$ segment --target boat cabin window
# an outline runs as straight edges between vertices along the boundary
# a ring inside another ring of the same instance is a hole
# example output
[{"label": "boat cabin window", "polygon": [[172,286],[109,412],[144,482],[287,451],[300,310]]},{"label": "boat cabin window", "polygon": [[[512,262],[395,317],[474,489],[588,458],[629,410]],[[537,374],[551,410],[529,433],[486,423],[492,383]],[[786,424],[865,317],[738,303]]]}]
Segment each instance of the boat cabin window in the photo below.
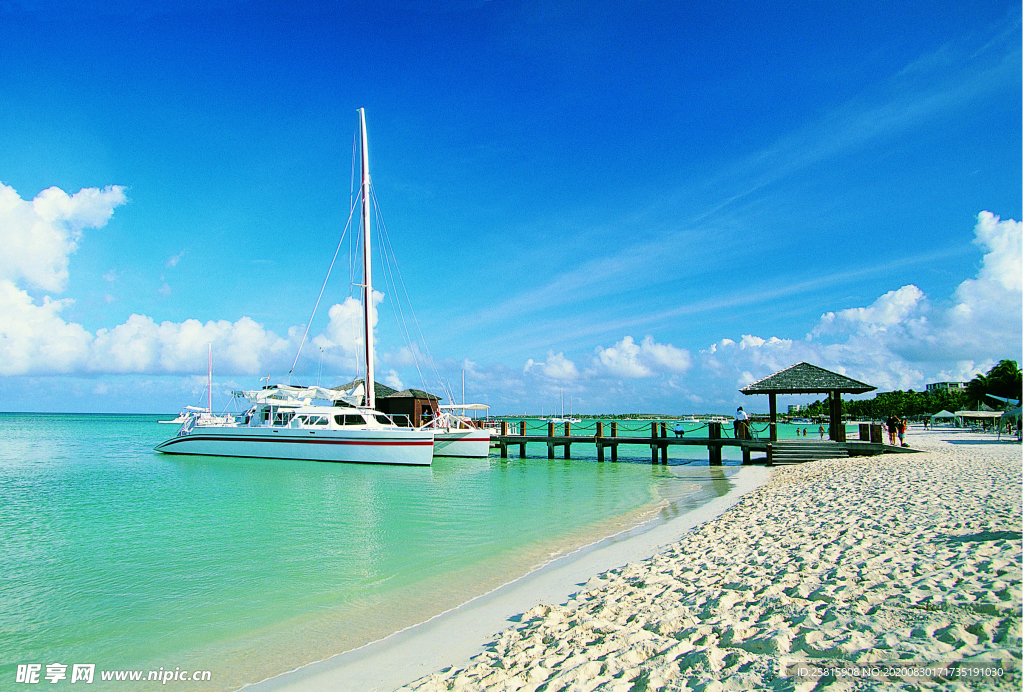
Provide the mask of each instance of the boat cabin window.
[{"label": "boat cabin window", "polygon": [[386,416],[382,414],[375,414],[374,418],[380,423],[384,425],[393,425],[392,421]]},{"label": "boat cabin window", "polygon": [[274,415],[274,426],[287,426],[295,415],[295,413],[291,411],[277,411]]},{"label": "boat cabin window", "polygon": [[365,425],[366,421],[361,414],[346,414],[342,415],[335,415],[334,418],[337,425],[342,426]]},{"label": "boat cabin window", "polygon": [[329,422],[328,417],[324,415],[299,415],[298,419],[303,426],[326,426]]}]

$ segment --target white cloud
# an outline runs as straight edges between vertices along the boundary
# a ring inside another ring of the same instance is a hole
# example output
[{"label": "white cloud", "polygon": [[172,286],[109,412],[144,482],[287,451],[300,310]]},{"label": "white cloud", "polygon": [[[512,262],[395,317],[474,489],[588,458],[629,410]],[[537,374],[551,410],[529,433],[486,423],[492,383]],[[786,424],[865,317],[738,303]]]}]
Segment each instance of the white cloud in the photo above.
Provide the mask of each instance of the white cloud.
[{"label": "white cloud", "polygon": [[674,347],[670,344],[659,344],[649,335],[644,338],[640,344],[636,344],[632,337],[627,335],[612,347],[606,348],[599,346],[595,349],[596,355],[591,373],[596,376],[609,376],[619,378],[647,378],[668,372],[675,373],[683,373],[691,367],[691,358],[688,351]]},{"label": "white cloud", "polygon": [[897,290],[891,291],[880,297],[870,306],[843,310],[837,313],[830,312],[823,315],[817,327],[812,331],[812,335],[819,335],[832,332],[837,333],[854,332],[860,334],[879,336],[879,332],[889,332],[896,333],[904,331],[912,324],[922,319],[920,314],[926,307],[925,294],[915,285],[907,285]]},{"label": "white cloud", "polygon": [[1021,345],[1022,323],[1022,223],[1012,220],[1002,221],[988,211],[978,215],[974,243],[986,251],[976,278],[962,282],[953,296],[954,305],[948,312],[938,340],[952,350],[974,353],[998,360],[1006,354],[1018,354]]},{"label": "white cloud", "polygon": [[1001,358],[1020,359],[1022,344],[1022,223],[1013,220],[1003,221],[986,211],[978,215],[974,242],[985,252],[977,276],[960,284],[949,303],[935,306],[917,286],[907,285],[882,295],[870,305],[826,313],[802,341],[745,335],[738,343],[724,338],[700,353],[703,369],[720,376],[730,376],[739,387],[797,362],[806,361],[854,377],[885,390],[920,388],[932,378],[965,380],[985,370]]},{"label": "white cloud", "polygon": [[165,264],[165,268],[174,268],[179,262],[184,255],[187,250],[183,250],[177,254],[172,256],[167,260]]},{"label": "white cloud", "polygon": [[525,374],[536,370],[541,376],[551,379],[565,381],[580,379],[580,373],[574,362],[565,357],[564,352],[556,353],[549,351],[545,362],[536,362],[531,359],[527,360],[523,370]]},{"label": "white cloud", "polygon": [[60,312],[73,303],[70,299],[53,300],[45,296],[41,305],[36,305],[26,292],[7,279],[0,281],[0,375],[9,375],[44,372],[49,373],[68,373],[80,368],[87,358],[92,335],[79,324],[65,322],[60,316]]},{"label": "white cloud", "polygon": [[0,245],[4,251],[0,255],[0,279],[16,283],[24,281],[30,285],[50,292],[62,292],[67,285],[69,256],[76,251],[84,229],[101,227],[107,223],[116,207],[128,202],[122,186],[109,186],[103,189],[85,188],[71,196],[55,187],[40,192],[32,202],[22,200],[13,188],[0,183]]},{"label": "white cloud", "polygon": [[406,389],[402,381],[398,372],[392,369],[383,374],[383,383],[399,391]]},{"label": "white cloud", "polygon": [[[173,374],[205,371],[208,344],[212,344],[219,371],[253,375],[287,371],[302,333],[293,327],[283,339],[246,316],[237,320],[162,322],[134,313],[123,324],[91,333],[77,323],[65,321],[60,314],[75,302],[69,299],[56,300],[46,295],[37,303],[18,281],[57,293],[66,286],[69,255],[75,251],[84,228],[101,228],[109,219],[115,207],[126,202],[123,188],[85,189],[71,196],[56,188],[43,191],[31,203],[22,200],[12,188],[0,184],[0,241],[11,251],[0,254],[0,375],[91,373],[125,374],[130,373]],[[353,306],[347,303],[330,308],[331,321],[320,340],[330,347],[332,338],[352,344],[347,335]],[[113,269],[103,277],[111,283],[118,278]],[[166,296],[171,291],[166,282],[159,291]]]}]

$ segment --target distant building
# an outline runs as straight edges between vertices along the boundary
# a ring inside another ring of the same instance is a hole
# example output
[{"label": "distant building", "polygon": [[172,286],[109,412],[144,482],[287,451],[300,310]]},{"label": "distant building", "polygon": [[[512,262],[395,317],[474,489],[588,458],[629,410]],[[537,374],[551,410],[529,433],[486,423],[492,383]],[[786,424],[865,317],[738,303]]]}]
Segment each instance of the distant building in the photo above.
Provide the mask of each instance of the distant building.
[{"label": "distant building", "polygon": [[930,394],[946,391],[957,391],[964,390],[967,384],[963,382],[939,382],[937,383],[926,384],[926,391]]},{"label": "distant building", "polygon": [[797,413],[803,411],[807,409],[807,405],[794,404],[796,405],[788,405],[788,413],[791,414]]}]

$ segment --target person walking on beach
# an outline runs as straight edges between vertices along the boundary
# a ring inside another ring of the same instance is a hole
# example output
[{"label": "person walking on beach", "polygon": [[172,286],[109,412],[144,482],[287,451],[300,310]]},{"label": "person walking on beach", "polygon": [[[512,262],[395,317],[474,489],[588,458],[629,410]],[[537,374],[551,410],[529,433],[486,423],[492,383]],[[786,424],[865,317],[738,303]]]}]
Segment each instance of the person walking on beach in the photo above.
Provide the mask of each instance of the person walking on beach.
[{"label": "person walking on beach", "polygon": [[907,446],[904,440],[907,427],[907,420],[900,418],[898,425],[898,433],[899,443],[902,448]]},{"label": "person walking on beach", "polygon": [[747,429],[749,418],[742,406],[737,408],[734,423],[734,432],[736,439],[749,439],[748,429]]},{"label": "person walking on beach", "polygon": [[819,437],[822,441],[824,438],[825,429],[824,429],[823,425],[819,425]]}]

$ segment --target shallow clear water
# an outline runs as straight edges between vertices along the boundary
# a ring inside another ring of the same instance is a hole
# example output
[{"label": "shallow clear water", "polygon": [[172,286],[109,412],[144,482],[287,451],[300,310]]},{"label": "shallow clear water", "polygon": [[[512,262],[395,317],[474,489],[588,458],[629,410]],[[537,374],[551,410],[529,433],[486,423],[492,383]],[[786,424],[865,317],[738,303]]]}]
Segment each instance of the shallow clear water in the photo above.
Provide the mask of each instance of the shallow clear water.
[{"label": "shallow clear water", "polygon": [[[731,469],[709,470],[702,448],[675,451],[671,466],[650,465],[650,451],[637,446],[633,463],[623,447],[618,464],[597,463],[594,447],[574,446],[572,460],[547,460],[545,447],[530,448],[531,459],[437,460],[428,468],[160,455],[151,447],[175,432],[174,426],[156,425],[157,416],[0,414],[0,689],[13,686],[18,664],[68,664],[95,663],[96,670],[177,668],[211,670],[213,679],[201,689],[230,689],[360,645],[417,622],[507,582],[562,553],[657,515],[675,513],[728,491]],[[66,680],[56,685],[40,680],[48,688],[77,688]]]}]

